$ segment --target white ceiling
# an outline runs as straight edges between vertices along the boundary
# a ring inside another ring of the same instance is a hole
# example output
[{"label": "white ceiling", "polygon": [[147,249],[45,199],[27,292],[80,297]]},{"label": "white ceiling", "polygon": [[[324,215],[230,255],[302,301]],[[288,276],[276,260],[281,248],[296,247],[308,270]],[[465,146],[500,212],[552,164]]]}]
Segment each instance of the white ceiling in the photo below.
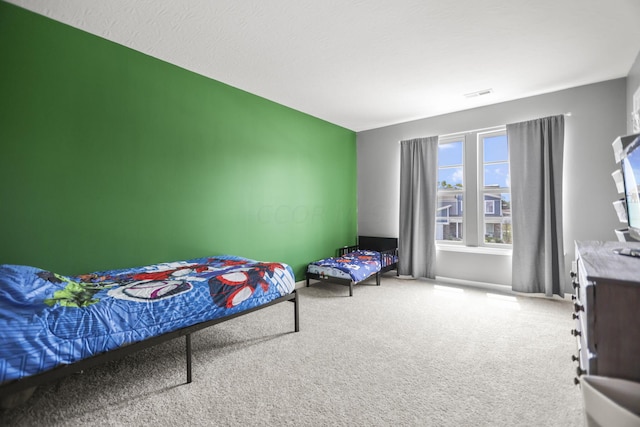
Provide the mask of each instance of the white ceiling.
[{"label": "white ceiling", "polygon": [[[360,131],[626,76],[640,50],[640,1],[636,0],[137,0],[8,0],[14,4],[176,65],[355,131]],[[489,95],[467,99],[463,94],[493,88]]]}]

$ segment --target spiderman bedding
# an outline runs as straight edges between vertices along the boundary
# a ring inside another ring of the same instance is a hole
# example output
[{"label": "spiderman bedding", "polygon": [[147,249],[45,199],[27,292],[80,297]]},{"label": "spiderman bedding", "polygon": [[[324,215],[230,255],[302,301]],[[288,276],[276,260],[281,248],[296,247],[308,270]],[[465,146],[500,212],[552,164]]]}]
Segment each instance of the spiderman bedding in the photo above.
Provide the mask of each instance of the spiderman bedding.
[{"label": "spiderman bedding", "polygon": [[[357,250],[341,256],[323,259],[312,263],[308,265],[307,272],[323,276],[327,276],[352,280],[355,284],[367,278],[373,274],[381,270],[381,256],[380,252],[367,250]],[[388,257],[392,258],[392,256],[384,254]],[[388,261],[385,265],[390,264]]]},{"label": "spiderman bedding", "polygon": [[225,255],[126,269],[106,271],[77,276],[67,277],[33,267],[12,265],[0,265],[0,384],[49,370],[59,365],[71,364],[82,359],[198,323],[219,318],[256,307],[288,294],[294,290],[295,280],[291,267],[281,263],[265,263],[238,257]]}]

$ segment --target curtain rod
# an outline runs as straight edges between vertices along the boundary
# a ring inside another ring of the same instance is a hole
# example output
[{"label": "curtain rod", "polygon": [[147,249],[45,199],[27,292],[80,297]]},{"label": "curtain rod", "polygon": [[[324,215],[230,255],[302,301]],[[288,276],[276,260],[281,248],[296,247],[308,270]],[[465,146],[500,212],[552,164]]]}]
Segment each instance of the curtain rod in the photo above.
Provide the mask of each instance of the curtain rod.
[{"label": "curtain rod", "polygon": [[[457,135],[471,133],[477,133],[487,131],[491,131],[495,130],[496,131],[506,129],[506,125],[498,125],[489,127],[474,129],[462,131],[446,134],[440,135],[436,135],[440,138],[444,138]],[[569,117],[573,114],[570,112],[562,114],[566,117]],[[401,144],[401,140],[397,142]]]}]

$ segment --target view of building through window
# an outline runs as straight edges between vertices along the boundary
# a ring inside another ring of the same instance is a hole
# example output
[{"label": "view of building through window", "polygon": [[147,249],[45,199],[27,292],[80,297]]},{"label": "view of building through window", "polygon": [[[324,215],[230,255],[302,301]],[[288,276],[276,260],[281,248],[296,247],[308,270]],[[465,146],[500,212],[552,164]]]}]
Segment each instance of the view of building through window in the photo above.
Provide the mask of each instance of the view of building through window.
[{"label": "view of building through window", "polygon": [[[491,132],[469,134],[440,140],[438,153],[437,201],[436,216],[436,241],[476,245],[510,245],[512,241],[511,214],[511,201],[509,175],[508,144],[505,129]],[[465,164],[465,158],[476,158],[475,164]],[[464,231],[475,234],[472,239],[465,238]],[[477,206],[464,206],[468,199],[474,205],[477,196]]]},{"label": "view of building through window", "polygon": [[509,174],[508,147],[507,136],[503,133],[480,136],[483,158],[483,188],[482,192],[485,209],[483,214],[484,232],[484,243],[492,243],[512,244],[511,215],[511,204]]},{"label": "view of building through window", "polygon": [[464,197],[463,178],[464,174],[463,153],[464,144],[462,139],[444,142],[439,144],[438,155],[438,186],[436,220],[436,240],[453,241],[463,241],[463,207]]}]

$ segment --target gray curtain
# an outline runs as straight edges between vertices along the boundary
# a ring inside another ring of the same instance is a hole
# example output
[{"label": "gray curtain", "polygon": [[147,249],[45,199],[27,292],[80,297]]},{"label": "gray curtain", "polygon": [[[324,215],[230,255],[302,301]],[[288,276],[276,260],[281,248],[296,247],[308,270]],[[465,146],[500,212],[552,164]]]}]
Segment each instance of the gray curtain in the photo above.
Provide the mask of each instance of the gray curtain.
[{"label": "gray curtain", "polygon": [[435,278],[435,225],[438,136],[401,141],[400,213],[399,224],[399,275],[409,275],[415,277]]},{"label": "gray curtain", "polygon": [[565,280],[562,217],[562,186],[564,127],[564,116],[560,115],[519,123],[506,125],[510,154],[510,168],[512,196],[513,253],[512,264],[512,287],[514,291],[532,293],[543,293],[547,296],[564,295],[564,284]]}]

